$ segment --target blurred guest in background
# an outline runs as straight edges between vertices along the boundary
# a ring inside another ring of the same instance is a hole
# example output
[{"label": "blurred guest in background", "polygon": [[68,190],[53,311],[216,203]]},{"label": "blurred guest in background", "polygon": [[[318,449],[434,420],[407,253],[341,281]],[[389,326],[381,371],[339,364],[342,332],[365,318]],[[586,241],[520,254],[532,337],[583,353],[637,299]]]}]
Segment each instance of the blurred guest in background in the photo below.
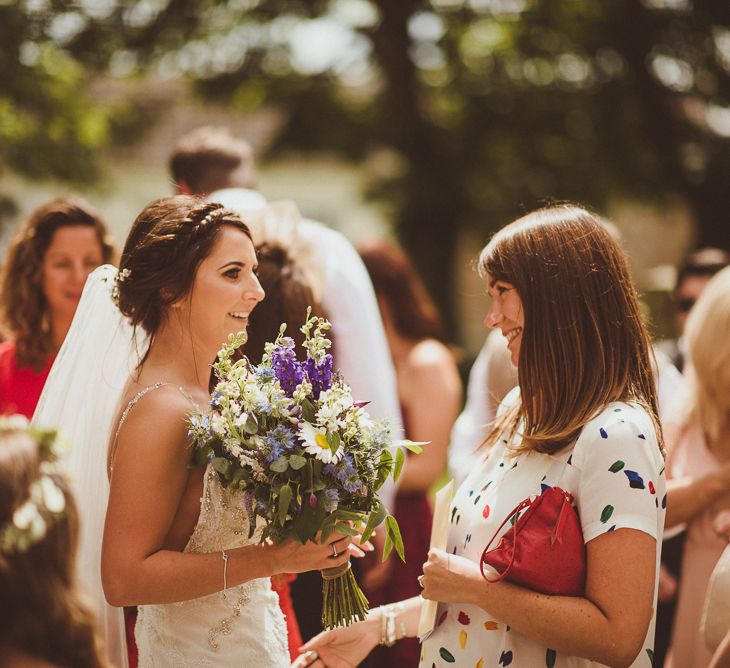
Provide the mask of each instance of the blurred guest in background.
[{"label": "blurred guest in background", "polygon": [[[702,291],[713,276],[730,263],[730,255],[721,250],[713,248],[705,248],[690,253],[679,268],[672,297],[678,339],[659,341],[654,347],[659,368],[658,383],[660,402],[660,416],[664,422],[670,425],[682,414],[686,400],[684,384],[679,373],[683,371],[685,363],[686,343],[684,336],[685,325],[690,312]],[[668,650],[676,607],[677,582],[681,566],[686,534],[678,526],[674,532],[668,530],[663,543],[655,648],[655,665],[662,666]]]},{"label": "blurred guest in background", "polygon": [[[292,338],[300,350],[305,337],[300,329],[306,320],[307,307],[312,307],[312,316],[328,317],[317,301],[312,288],[302,267],[282,245],[275,243],[265,243],[257,247],[258,270],[257,275],[266,295],[251,315],[249,321],[247,342],[244,347],[245,356],[254,364],[260,364],[264,351],[265,343],[274,341],[283,322],[287,324],[286,335]],[[334,337],[330,336],[333,346],[330,352],[335,356],[335,346]]]},{"label": "blurred guest in background", "polygon": [[692,308],[707,284],[714,275],[730,264],[730,254],[720,249],[708,247],[695,251],[688,256],[679,268],[674,291],[672,296],[675,314],[678,336],[676,340],[663,341],[656,345],[658,350],[666,354],[677,369],[682,373],[685,361],[685,352],[684,331],[688,316]]},{"label": "blurred guest in background", "polygon": [[10,244],[0,279],[0,320],[5,334],[9,340],[0,345],[0,413],[20,413],[31,418],[53,360],[69,329],[87,277],[97,267],[111,260],[115,252],[105,225],[91,206],[79,198],[63,197],[51,201],[37,209],[24,223]]},{"label": "blurred guest in background", "polygon": [[667,461],[668,483],[666,529],[687,523],[687,537],[679,584],[679,596],[667,666],[674,668],[706,668],[712,656],[705,646],[699,628],[704,599],[710,575],[728,542],[727,527],[717,524],[730,506],[730,338],[730,267],[717,274],[707,285],[688,318],[686,329],[688,396],[684,419],[677,425],[667,424],[668,457]]},{"label": "blurred guest in background", "polygon": [[448,454],[449,469],[457,486],[465,479],[479,459],[478,449],[487,436],[499,405],[510,390],[518,384],[517,369],[512,363],[510,351],[507,346],[508,341],[499,330],[493,330],[487,337],[469,372],[465,406],[455,423],[451,433]]},{"label": "blurred guest in background", "polygon": [[[445,470],[450,431],[461,407],[462,388],[454,356],[447,346],[443,326],[437,310],[410,261],[400,249],[384,242],[360,246],[359,250],[375,289],[396,374],[399,399],[407,438],[416,441],[430,441],[421,455],[410,457],[400,480],[394,512],[402,531],[407,559],[406,564],[394,557],[374,567],[363,582],[366,593],[372,606],[398,601],[421,593],[417,581],[428,554],[432,514],[428,496],[429,490]],[[409,639],[392,647],[378,647],[363,665],[381,668],[414,666],[418,664],[420,649],[417,639]]]},{"label": "blurred guest in background", "polygon": [[0,662],[4,668],[50,668],[54,667],[99,668],[106,665],[94,625],[94,616],[77,589],[74,563],[78,534],[77,510],[67,480],[54,466],[52,448],[53,434],[30,434],[24,416],[0,417]]}]

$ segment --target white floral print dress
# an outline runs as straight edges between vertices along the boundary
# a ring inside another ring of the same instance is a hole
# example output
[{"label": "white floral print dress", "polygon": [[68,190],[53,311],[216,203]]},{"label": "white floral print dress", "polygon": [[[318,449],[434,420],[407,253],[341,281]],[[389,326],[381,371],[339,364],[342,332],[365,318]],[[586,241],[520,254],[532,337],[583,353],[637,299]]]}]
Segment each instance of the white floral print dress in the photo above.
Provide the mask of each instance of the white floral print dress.
[{"label": "white floral print dress", "polygon": [[[645,409],[634,403],[617,402],[609,405],[585,426],[574,446],[553,455],[531,452],[514,458],[503,441],[493,446],[459,488],[452,503],[447,551],[479,562],[484,547],[507,515],[522,499],[540,494],[544,486],[559,486],[574,495],[585,543],[604,533],[625,527],[642,531],[657,539],[656,560],[658,573],[666,500],[664,464],[657,442],[653,421]],[[450,666],[469,668],[541,668],[583,668],[601,665],[586,659],[565,655],[523,636],[477,606],[441,603],[438,610],[436,630],[424,641],[419,668],[440,668]],[[652,664],[655,620],[653,615],[642,649],[632,666],[649,668]],[[513,390],[503,403],[503,407],[516,400],[519,391]],[[654,612],[656,608],[658,579],[654,580]],[[614,578],[621,579],[621,565],[617,563]]]}]

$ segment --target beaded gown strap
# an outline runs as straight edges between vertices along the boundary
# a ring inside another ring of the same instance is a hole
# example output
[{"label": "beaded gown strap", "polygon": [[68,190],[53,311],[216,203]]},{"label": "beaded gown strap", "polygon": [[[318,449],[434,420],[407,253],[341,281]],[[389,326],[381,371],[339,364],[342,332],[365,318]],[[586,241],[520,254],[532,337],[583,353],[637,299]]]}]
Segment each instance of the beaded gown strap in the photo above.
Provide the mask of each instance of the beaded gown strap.
[{"label": "beaded gown strap", "polygon": [[136,405],[146,394],[160,388],[168,383],[159,382],[146,387],[141,390],[129,401],[120,418],[115,435],[115,442],[118,437],[121,429],[130,412]]},{"label": "beaded gown strap", "polygon": [[[107,469],[109,475],[112,469],[112,462],[116,449],[117,442],[120,431],[130,412],[146,394],[169,384],[165,382],[159,382],[141,389],[129,402],[122,413],[119,420],[113,441],[108,453]],[[199,407],[192,397],[192,395],[180,386],[176,387],[190,403],[194,410],[199,410]]]}]

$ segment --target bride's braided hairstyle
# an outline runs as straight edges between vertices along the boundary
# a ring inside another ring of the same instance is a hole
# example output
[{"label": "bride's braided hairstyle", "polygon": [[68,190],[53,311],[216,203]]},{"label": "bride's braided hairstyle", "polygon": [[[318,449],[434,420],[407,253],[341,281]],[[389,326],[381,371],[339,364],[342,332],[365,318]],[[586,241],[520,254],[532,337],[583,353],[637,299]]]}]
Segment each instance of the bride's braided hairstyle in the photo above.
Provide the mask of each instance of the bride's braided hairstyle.
[{"label": "bride's braided hairstyle", "polygon": [[191,196],[180,195],[155,200],[141,212],[132,226],[121,257],[117,292],[119,309],[135,327],[140,325],[152,339],[164,321],[170,306],[187,295],[191,289],[198,266],[210,253],[220,229],[227,225],[238,229],[251,238],[250,230],[237,214],[215,203]]}]

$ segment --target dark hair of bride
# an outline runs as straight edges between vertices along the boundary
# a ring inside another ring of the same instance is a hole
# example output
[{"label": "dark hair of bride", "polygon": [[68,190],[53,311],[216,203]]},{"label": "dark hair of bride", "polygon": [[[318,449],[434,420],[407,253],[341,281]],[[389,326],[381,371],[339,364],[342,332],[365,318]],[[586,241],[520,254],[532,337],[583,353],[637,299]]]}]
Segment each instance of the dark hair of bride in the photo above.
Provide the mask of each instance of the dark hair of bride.
[{"label": "dark hair of bride", "polygon": [[[54,487],[63,494],[65,505],[63,513],[48,523],[44,533],[23,549],[11,549],[4,543],[0,553],[0,656],[12,655],[16,653],[43,660],[53,665],[83,668],[99,668],[107,666],[91,607],[80,592],[75,575],[75,559],[79,529],[77,509],[66,476],[56,472],[44,474],[52,478]],[[41,475],[40,443],[25,430],[4,428],[0,434],[0,527],[5,527],[14,520],[14,513],[29,500],[31,486]]]},{"label": "dark hair of bride", "polygon": [[149,336],[151,342],[167,316],[170,306],[190,293],[198,266],[210,254],[220,230],[225,226],[235,227],[251,239],[249,228],[238,215],[216,203],[209,202],[197,197],[180,195],[156,200],[146,207],[139,215],[132,226],[123,251],[119,267],[118,300],[119,309],[130,321],[133,326],[141,326]]}]

